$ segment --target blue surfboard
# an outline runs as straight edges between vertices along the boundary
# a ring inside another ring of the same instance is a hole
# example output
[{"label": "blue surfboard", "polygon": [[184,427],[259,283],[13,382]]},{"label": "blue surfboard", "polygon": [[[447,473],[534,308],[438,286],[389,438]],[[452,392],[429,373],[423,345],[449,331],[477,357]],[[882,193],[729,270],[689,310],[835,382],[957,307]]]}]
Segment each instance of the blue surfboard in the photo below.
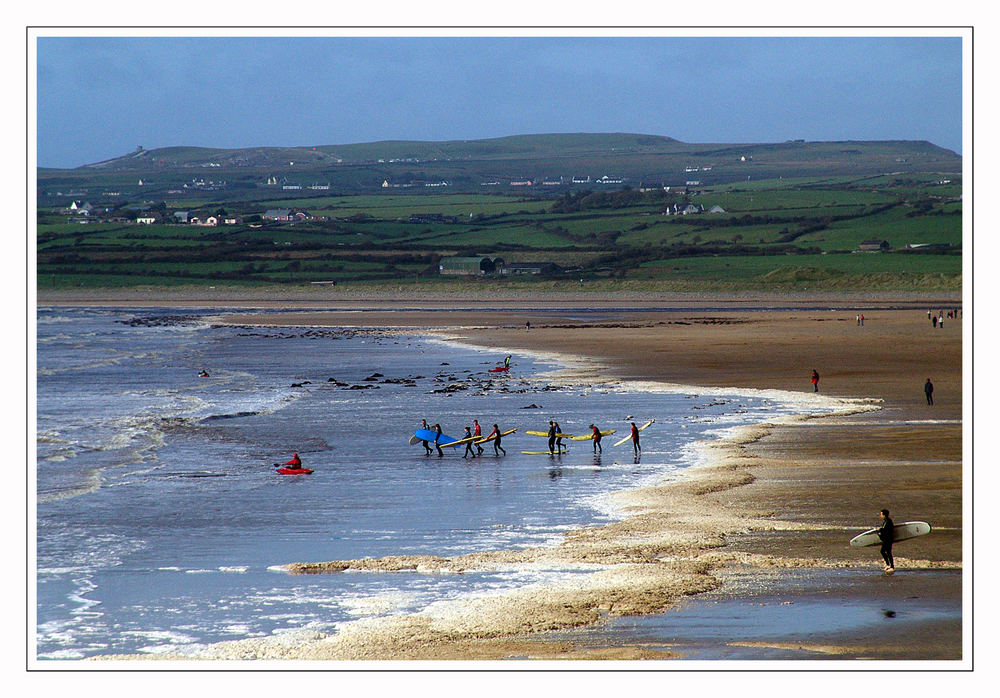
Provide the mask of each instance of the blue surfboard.
[{"label": "blue surfboard", "polygon": [[[437,435],[434,430],[420,429],[415,432],[417,439],[434,443]],[[442,433],[438,441],[443,446],[459,440]]]}]

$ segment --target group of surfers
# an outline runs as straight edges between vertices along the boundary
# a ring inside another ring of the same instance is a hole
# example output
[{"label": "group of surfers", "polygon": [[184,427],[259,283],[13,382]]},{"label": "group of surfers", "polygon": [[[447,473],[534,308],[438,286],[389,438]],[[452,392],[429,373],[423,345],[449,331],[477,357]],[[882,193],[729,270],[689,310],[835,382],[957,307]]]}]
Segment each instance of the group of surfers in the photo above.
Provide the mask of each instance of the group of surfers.
[{"label": "group of surfers", "polygon": [[[481,427],[477,419],[473,419],[473,427],[464,426],[464,436],[458,441],[464,441],[466,446],[462,458],[481,456],[485,450],[480,444],[489,440],[493,443],[495,455],[499,456],[502,451],[505,456],[506,452],[501,445],[502,434],[498,425],[494,423],[492,432],[483,439]],[[550,420],[548,432],[548,451],[553,455],[564,453],[568,450],[562,441],[569,436],[562,433],[560,425],[554,420]],[[436,432],[434,443],[439,457],[444,457],[440,441],[443,433],[440,424],[430,426],[424,418],[419,429]],[[598,426],[589,424],[594,453],[603,453],[601,442],[603,434]],[[635,456],[639,456],[641,452],[639,437],[639,429],[634,422],[630,422],[630,434]],[[433,455],[429,440],[421,440],[427,456]]]},{"label": "group of surfers", "polygon": [[[481,456],[485,452],[480,442],[492,441],[495,455],[499,456],[501,452],[506,456],[506,450],[501,446],[502,434],[498,425],[494,423],[492,432],[484,438],[482,434],[482,429],[477,419],[473,419],[473,427],[464,426],[464,434],[461,440],[465,442],[466,448],[462,458]],[[434,445],[440,458],[444,456],[441,446],[442,429],[439,423],[430,427],[425,418],[421,423],[421,429],[435,432]],[[426,450],[425,455],[430,456],[433,452],[430,446],[430,442],[426,440],[420,441]]]}]

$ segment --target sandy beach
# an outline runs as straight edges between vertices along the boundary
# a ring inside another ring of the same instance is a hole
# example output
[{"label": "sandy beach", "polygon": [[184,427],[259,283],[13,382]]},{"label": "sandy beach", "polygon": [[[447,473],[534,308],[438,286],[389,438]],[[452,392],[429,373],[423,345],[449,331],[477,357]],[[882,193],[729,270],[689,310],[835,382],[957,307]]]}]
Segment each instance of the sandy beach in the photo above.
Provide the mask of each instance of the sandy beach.
[{"label": "sandy beach", "polygon": [[[668,659],[694,656],[670,631],[670,613],[698,613],[698,604],[754,600],[761,605],[823,600],[830,606],[880,599],[890,604],[953,602],[963,598],[963,467],[963,319],[946,318],[943,328],[933,328],[926,312],[961,308],[959,298],[752,298],[735,300],[657,297],[634,300],[557,297],[531,300],[429,301],[287,299],[283,304],[186,299],[155,303],[297,310],[229,315],[223,321],[239,324],[409,327],[479,347],[563,356],[575,366],[573,379],[795,392],[817,404],[809,413],[739,430],[702,448],[706,457],[695,476],[622,495],[631,516],[616,524],[574,532],[556,549],[504,551],[451,558],[306,561],[288,568],[294,573],[324,573],[348,569],[416,569],[434,573],[557,560],[606,565],[576,589],[534,590],[449,611],[434,618],[401,617],[389,623],[328,637],[299,637],[278,645],[251,640],[220,646],[214,658],[303,659]],[[793,641],[720,639],[706,656],[769,659],[964,659],[961,615],[904,625],[868,625],[853,631],[805,628]],[[846,540],[876,522],[876,512],[886,506],[896,521],[927,520],[935,528],[930,536],[896,544],[896,575],[884,577],[877,548],[851,549]],[[153,304],[137,298],[47,298],[57,303]],[[661,619],[625,633],[616,619],[635,617]],[[927,404],[922,386],[929,377],[934,383],[934,405]],[[812,369],[821,374],[816,394],[809,380]]]}]

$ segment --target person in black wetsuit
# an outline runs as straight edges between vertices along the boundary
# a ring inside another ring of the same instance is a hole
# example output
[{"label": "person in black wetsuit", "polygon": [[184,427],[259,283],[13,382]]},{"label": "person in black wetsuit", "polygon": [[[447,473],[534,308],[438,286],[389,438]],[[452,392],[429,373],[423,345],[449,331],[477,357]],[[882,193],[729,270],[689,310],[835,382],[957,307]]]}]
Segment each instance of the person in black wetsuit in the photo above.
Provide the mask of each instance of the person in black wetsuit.
[{"label": "person in black wetsuit", "polygon": [[934,387],[929,377],[924,385],[924,389],[926,400],[928,405],[933,405],[933,393]]},{"label": "person in black wetsuit", "polygon": [[894,525],[892,520],[889,516],[889,509],[883,509],[878,513],[881,519],[881,523],[877,531],[878,536],[881,542],[880,552],[885,562],[885,572],[890,573],[894,572],[894,563],[892,553],[892,547],[894,535]]},{"label": "person in black wetsuit", "polygon": [[501,445],[501,434],[498,425],[494,423],[493,430],[487,437],[488,439],[492,439],[495,453],[498,457],[501,450],[506,456],[506,451]]},{"label": "person in black wetsuit", "polygon": [[443,452],[440,445],[440,440],[442,436],[442,429],[440,424],[435,424],[433,429],[435,433],[435,437],[434,441],[439,457],[443,457]]},{"label": "person in black wetsuit", "polygon": [[[462,458],[471,457],[473,458],[477,455],[473,447],[472,441],[466,441],[466,448]],[[471,439],[473,435],[469,426],[465,427],[465,428],[465,433],[462,439]]]},{"label": "person in black wetsuit", "polygon": [[551,420],[549,421],[550,426],[548,432],[548,449],[551,455],[555,452],[557,433],[557,427],[555,421]]},{"label": "person in black wetsuit", "polygon": [[[432,450],[429,445],[428,441],[424,440],[420,440],[425,449],[425,455],[430,456],[432,452]],[[425,430],[430,430],[430,427],[424,418],[421,423],[420,429]]]}]

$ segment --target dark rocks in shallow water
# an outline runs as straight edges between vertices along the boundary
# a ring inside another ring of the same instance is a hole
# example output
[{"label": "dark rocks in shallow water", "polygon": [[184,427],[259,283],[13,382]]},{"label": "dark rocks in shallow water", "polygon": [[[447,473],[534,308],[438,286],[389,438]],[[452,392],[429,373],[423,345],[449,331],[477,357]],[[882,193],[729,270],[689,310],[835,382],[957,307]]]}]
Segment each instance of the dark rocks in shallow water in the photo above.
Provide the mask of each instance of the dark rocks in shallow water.
[{"label": "dark rocks in shallow water", "polygon": [[344,389],[349,390],[356,390],[375,389],[379,389],[380,386],[371,384],[363,385],[356,384]]},{"label": "dark rocks in shallow water", "polygon": [[523,409],[541,409],[543,408],[539,405],[533,403],[529,405],[521,408]]},{"label": "dark rocks in shallow water", "polygon": [[303,381],[304,382],[290,384],[292,385],[290,387],[298,388],[296,387],[302,387],[306,385],[311,384],[311,381]]},{"label": "dark rocks in shallow water", "polygon": [[331,377],[326,381],[329,383],[333,383],[334,385],[341,386],[346,386],[349,384],[348,383],[340,381],[335,378]]},{"label": "dark rocks in shallow water", "polygon": [[467,390],[469,386],[463,383],[452,383],[447,386],[429,391],[429,393],[452,393]]}]

